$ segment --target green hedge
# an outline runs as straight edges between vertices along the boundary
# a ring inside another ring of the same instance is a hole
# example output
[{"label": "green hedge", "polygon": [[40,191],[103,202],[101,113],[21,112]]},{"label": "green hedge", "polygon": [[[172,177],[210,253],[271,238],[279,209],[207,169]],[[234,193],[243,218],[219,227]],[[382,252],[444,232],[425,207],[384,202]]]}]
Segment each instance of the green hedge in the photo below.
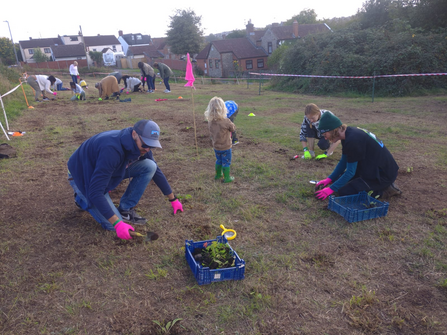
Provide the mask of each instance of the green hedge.
[{"label": "green hedge", "polygon": [[[447,72],[447,29],[436,33],[389,32],[384,29],[357,29],[353,27],[335,32],[315,35],[299,40],[285,51],[281,59],[280,73],[289,74],[319,75],[330,76],[366,76],[396,74],[409,74]],[[333,79],[283,77],[271,81],[274,87],[290,91],[307,93],[355,92],[361,94],[370,94],[372,90],[372,79]],[[424,90],[447,88],[447,76],[433,76],[431,77],[410,77],[380,78],[375,80],[375,93],[385,95],[407,95]]]}]

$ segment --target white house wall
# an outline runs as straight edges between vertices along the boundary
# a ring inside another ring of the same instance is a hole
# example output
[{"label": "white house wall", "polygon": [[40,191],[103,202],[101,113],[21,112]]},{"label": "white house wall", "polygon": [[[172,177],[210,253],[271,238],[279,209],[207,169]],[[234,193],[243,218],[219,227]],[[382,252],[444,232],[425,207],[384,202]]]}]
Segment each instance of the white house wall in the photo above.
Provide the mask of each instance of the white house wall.
[{"label": "white house wall", "polygon": [[87,47],[88,64],[93,65],[93,61],[90,57],[89,55],[89,51],[93,51],[100,52],[105,48],[109,48],[113,50],[113,46],[117,47],[115,52],[123,52],[123,48],[122,48],[121,44],[116,44],[112,45],[108,45],[92,46]]}]

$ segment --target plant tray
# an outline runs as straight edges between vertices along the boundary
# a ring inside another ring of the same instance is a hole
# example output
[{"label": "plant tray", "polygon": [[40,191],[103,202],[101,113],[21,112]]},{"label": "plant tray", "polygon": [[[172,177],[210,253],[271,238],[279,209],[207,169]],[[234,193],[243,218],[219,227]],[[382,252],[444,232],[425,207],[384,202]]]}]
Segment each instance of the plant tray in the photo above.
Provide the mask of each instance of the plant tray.
[{"label": "plant tray", "polygon": [[[349,223],[360,221],[382,217],[387,215],[389,204],[388,202],[382,202],[370,196],[364,191],[358,193],[360,194],[338,197],[331,196],[329,199],[328,208],[344,217]],[[375,207],[369,208],[370,203],[375,203]]]},{"label": "plant tray", "polygon": [[245,267],[245,261],[239,257],[235,251],[230,246],[231,252],[235,257],[235,266],[230,268],[215,269],[211,269],[208,267],[203,267],[201,264],[197,263],[192,254],[196,248],[202,248],[205,243],[209,244],[215,241],[222,243],[227,243],[227,239],[223,236],[217,236],[216,240],[211,240],[195,242],[191,240],[185,240],[185,253],[186,259],[199,285],[209,284],[214,282],[218,282],[228,280],[239,280],[244,279]]}]

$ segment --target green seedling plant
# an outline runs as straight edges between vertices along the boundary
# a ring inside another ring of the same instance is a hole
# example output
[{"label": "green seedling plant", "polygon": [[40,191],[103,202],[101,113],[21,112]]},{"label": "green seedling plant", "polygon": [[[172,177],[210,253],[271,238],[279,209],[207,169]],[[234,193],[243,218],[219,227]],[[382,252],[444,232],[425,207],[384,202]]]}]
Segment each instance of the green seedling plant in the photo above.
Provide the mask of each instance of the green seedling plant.
[{"label": "green seedling plant", "polygon": [[206,244],[202,252],[202,266],[211,268],[215,269],[224,268],[228,268],[234,266],[235,262],[234,257],[230,253],[231,250],[228,244],[214,241],[210,244]]},{"label": "green seedling plant", "polygon": [[148,278],[152,280],[157,280],[161,278],[166,278],[168,274],[169,273],[165,270],[160,268],[157,268],[157,273],[154,273],[152,269],[151,268],[150,273],[144,275]]},{"label": "green seedling plant", "polygon": [[[368,192],[368,196],[369,196],[367,200],[368,200],[368,204],[365,204],[364,202],[363,206],[365,206],[367,208],[372,208],[376,207],[377,203],[378,202],[369,200],[369,197],[373,197],[372,196],[373,191],[372,190]],[[378,199],[380,195],[376,195],[375,198],[376,199]]]},{"label": "green seedling plant", "polygon": [[188,194],[184,194],[186,195],[177,195],[177,198],[181,200],[188,200],[192,199],[192,195]]},{"label": "green seedling plant", "polygon": [[170,321],[165,324],[164,322],[160,322],[156,320],[154,320],[152,321],[160,327],[159,332],[159,334],[170,334],[174,327],[176,323],[182,320],[182,318],[177,318],[176,320]]}]

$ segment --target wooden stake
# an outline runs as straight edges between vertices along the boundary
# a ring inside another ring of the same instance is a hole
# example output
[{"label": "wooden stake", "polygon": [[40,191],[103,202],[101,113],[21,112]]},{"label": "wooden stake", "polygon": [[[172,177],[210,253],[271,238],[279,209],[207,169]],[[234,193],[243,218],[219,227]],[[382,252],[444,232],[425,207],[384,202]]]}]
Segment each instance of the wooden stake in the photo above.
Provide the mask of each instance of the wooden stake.
[{"label": "wooden stake", "polygon": [[195,139],[196,151],[197,157],[199,156],[198,151],[198,147],[197,138],[196,129],[195,112],[194,100],[193,91],[193,87],[191,87],[191,94],[192,98],[193,112],[194,130]]}]

